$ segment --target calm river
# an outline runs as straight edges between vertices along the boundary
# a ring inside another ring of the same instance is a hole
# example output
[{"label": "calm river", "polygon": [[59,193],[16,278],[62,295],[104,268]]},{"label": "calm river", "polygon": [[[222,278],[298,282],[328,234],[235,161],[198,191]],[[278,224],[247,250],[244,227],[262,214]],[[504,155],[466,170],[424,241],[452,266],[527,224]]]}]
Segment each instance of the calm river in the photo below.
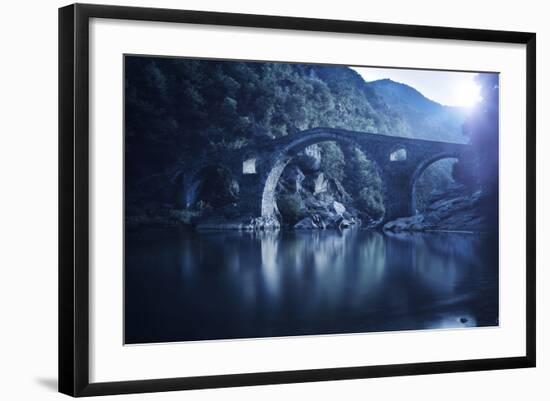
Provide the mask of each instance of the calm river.
[{"label": "calm river", "polygon": [[343,231],[286,231],[266,233],[225,232],[168,232],[160,230],[127,235],[125,285],[125,329],[126,343],[138,343],[321,334],[445,328],[498,325],[498,269],[496,245],[483,235],[444,233],[404,235],[387,235],[379,232],[354,229]]}]

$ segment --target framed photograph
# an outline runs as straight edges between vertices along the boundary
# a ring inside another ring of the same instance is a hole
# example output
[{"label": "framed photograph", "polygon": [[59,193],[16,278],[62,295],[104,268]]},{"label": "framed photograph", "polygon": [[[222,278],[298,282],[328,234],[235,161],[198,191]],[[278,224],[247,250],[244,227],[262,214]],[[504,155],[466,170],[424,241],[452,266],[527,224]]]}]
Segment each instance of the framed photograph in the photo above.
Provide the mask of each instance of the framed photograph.
[{"label": "framed photograph", "polygon": [[535,360],[535,34],[531,33],[208,12],[77,4],[59,9],[59,391],[74,396],[82,396],[533,367]]}]

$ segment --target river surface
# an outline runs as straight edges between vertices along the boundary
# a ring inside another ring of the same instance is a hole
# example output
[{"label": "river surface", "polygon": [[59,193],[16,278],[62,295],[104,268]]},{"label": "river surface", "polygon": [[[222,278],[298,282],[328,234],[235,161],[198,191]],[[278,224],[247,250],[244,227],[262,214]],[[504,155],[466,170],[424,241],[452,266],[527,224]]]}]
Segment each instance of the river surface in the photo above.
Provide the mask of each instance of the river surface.
[{"label": "river surface", "polygon": [[498,247],[487,236],[475,234],[441,233],[397,235],[388,235],[373,231],[355,229],[343,231],[289,231],[253,233],[239,232],[182,232],[155,230],[128,234],[126,240],[125,296],[125,340],[127,344],[160,342],[306,335],[489,326],[498,325]]}]

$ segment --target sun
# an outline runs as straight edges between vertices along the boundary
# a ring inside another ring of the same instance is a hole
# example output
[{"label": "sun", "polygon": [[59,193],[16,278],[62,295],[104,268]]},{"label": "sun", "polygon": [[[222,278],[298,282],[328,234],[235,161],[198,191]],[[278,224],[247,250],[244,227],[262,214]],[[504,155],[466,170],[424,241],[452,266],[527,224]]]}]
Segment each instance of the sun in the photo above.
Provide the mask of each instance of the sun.
[{"label": "sun", "polygon": [[479,85],[472,81],[470,82],[463,82],[453,88],[453,104],[460,107],[470,108],[476,105],[480,101],[482,100],[480,92],[482,91]]}]

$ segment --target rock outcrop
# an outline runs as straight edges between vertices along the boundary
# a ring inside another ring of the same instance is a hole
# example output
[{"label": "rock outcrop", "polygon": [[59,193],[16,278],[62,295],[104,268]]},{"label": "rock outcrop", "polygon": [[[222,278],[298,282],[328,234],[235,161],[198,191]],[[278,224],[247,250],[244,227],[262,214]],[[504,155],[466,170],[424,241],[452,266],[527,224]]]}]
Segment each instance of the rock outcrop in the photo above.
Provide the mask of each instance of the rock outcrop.
[{"label": "rock outcrop", "polygon": [[336,179],[329,177],[316,166],[320,163],[320,156],[317,151],[316,147],[309,147],[295,159],[285,170],[278,184],[277,193],[277,200],[280,220],[284,223],[285,227],[300,230],[335,228],[343,229],[360,222],[359,215],[353,204],[354,200],[346,191],[341,182]]},{"label": "rock outcrop", "polygon": [[482,201],[483,197],[481,191],[470,192],[461,186],[455,186],[445,191],[439,191],[432,193],[429,206],[421,213],[408,217],[402,218],[386,223],[383,228],[386,231],[396,232],[419,231],[469,231],[478,232],[487,230],[487,222],[484,216]]},{"label": "rock outcrop", "polygon": [[266,231],[280,229],[280,224],[277,218],[270,216],[266,217],[248,218],[231,220],[220,218],[211,219],[198,223],[196,227],[198,231],[211,230],[230,230],[253,231]]}]

